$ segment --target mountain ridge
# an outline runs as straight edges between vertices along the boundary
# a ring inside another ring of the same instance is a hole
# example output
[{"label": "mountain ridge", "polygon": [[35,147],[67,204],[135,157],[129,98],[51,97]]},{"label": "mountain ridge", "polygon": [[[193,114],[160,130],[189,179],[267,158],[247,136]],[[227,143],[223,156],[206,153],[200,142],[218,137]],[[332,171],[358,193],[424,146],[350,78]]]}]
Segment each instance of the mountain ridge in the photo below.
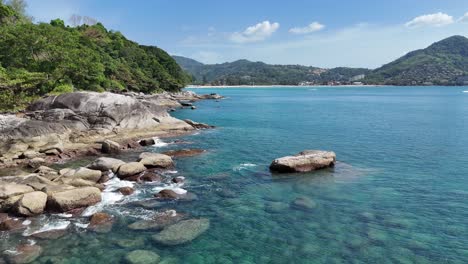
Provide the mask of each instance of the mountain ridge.
[{"label": "mountain ridge", "polygon": [[[172,56],[182,68],[193,76],[194,84],[235,85],[249,84],[284,85],[319,84],[330,84],[334,85],[360,83],[372,85],[468,85],[468,38],[460,35],[455,35],[436,42],[425,48],[412,51],[397,59],[373,70],[361,68],[338,67],[329,69],[311,66],[293,65],[269,64],[261,62],[255,62],[244,59],[217,64],[204,64],[195,60],[178,56]],[[191,64],[187,65],[187,60],[191,60]]]}]

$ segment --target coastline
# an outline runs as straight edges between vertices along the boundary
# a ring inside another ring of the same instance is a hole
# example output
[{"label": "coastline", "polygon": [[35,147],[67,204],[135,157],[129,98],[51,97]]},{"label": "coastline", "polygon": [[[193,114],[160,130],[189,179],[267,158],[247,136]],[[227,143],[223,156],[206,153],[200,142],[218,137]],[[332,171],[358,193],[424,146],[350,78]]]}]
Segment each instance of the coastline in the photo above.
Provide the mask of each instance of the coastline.
[{"label": "coastline", "polygon": [[309,85],[305,86],[293,85],[239,85],[229,86],[225,85],[225,86],[218,85],[214,86],[198,85],[190,85],[184,88],[187,89],[235,89],[258,88],[286,88],[284,87],[291,88],[339,88],[344,87],[342,88],[357,87],[366,87],[370,88],[385,87],[390,87],[393,85]]}]

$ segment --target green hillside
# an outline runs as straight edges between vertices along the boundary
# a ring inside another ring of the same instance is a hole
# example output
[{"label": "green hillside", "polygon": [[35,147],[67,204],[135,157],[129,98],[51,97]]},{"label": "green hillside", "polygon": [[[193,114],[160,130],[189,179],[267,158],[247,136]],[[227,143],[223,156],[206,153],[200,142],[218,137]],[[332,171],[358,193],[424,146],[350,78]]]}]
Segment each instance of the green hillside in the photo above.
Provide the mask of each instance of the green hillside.
[{"label": "green hillside", "polygon": [[373,84],[406,85],[452,85],[463,84],[464,76],[468,76],[468,39],[462,36],[453,36],[433,44],[427,48],[411,52],[395,61],[375,70],[367,76],[365,82]]},{"label": "green hillside", "polygon": [[54,20],[49,23],[43,23],[35,24],[29,21],[24,14],[20,14],[8,6],[0,3],[0,109],[6,110],[20,107],[33,98],[50,93],[58,93],[72,90],[111,91],[126,90],[149,93],[163,90],[176,91],[183,87],[190,81],[190,77],[183,71],[171,56],[161,49],[149,46],[143,46],[127,39],[119,32],[107,30],[102,24],[86,25],[75,27],[66,26],[62,20]]},{"label": "green hillside", "polygon": [[193,76],[194,84],[201,84],[244,85],[297,85],[302,82],[309,82],[315,84],[326,84],[331,81],[345,83],[351,82],[353,77],[369,73],[369,69],[353,68],[345,68],[343,67],[331,69],[326,69],[297,65],[273,65],[260,62],[253,62],[246,60],[240,60],[228,63],[216,64],[204,64],[188,58],[177,56],[174,57],[181,67]]}]

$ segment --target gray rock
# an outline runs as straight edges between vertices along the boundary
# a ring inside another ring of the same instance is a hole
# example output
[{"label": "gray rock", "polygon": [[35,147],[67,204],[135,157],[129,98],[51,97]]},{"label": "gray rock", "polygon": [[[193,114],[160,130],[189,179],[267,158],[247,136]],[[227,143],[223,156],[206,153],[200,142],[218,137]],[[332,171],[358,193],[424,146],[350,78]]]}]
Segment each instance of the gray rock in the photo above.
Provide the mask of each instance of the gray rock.
[{"label": "gray rock", "polygon": [[23,216],[32,216],[37,215],[43,213],[46,206],[47,198],[47,194],[39,191],[34,192],[26,193],[14,204],[12,210],[17,214]]},{"label": "gray rock", "polygon": [[139,158],[139,162],[143,164],[144,166],[152,168],[156,167],[159,168],[168,168],[173,166],[174,164],[172,159],[170,156],[158,153],[145,152],[140,154]]},{"label": "gray rock", "polygon": [[94,187],[84,187],[49,194],[47,202],[47,210],[53,212],[65,212],[69,211],[73,209],[85,207],[96,204],[101,201],[101,192],[98,188]]},{"label": "gray rock", "polygon": [[120,178],[124,178],[132,176],[140,173],[146,170],[146,168],[143,163],[137,162],[129,162],[131,163],[127,163],[120,166],[117,172],[118,177]]},{"label": "gray rock", "polygon": [[10,183],[6,183],[0,182],[0,199],[7,199],[11,197],[31,192],[35,191],[32,187],[22,184]]},{"label": "gray rock", "polygon": [[131,264],[156,264],[160,262],[160,256],[154,252],[146,250],[136,250],[129,253],[125,256],[125,259],[126,263]]},{"label": "gray rock", "polygon": [[121,147],[119,143],[109,140],[104,140],[106,141],[102,142],[101,149],[102,152],[108,154],[119,154],[121,150]]},{"label": "gray rock", "polygon": [[104,157],[101,157],[97,159],[92,163],[87,166],[87,168],[95,170],[106,171],[112,170],[115,174],[121,165],[125,164],[125,162],[121,160],[117,159]]},{"label": "gray rock", "polygon": [[315,150],[311,150],[307,151],[304,151],[294,156],[288,156],[276,159],[271,163],[270,168],[271,171],[281,173],[307,172],[330,167],[333,167],[336,161],[336,155],[334,152]]},{"label": "gray rock", "polygon": [[199,219],[184,220],[172,225],[165,228],[159,233],[152,237],[154,241],[160,244],[170,246],[178,245],[190,242],[202,234],[209,229],[210,224],[209,220],[205,218]]},{"label": "gray rock", "polygon": [[102,175],[102,172],[99,170],[94,170],[82,167],[75,171],[73,178],[76,178],[91,181],[95,183],[98,182]]}]

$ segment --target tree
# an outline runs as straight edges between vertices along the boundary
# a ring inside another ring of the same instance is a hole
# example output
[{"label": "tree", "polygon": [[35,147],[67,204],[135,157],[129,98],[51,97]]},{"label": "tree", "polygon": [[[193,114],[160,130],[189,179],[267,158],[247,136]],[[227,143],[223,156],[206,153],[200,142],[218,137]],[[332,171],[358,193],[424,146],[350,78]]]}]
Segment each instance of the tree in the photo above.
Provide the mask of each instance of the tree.
[{"label": "tree", "polygon": [[82,16],[76,14],[72,14],[70,18],[69,19],[70,24],[74,27],[80,26],[82,23]]},{"label": "tree", "polygon": [[9,0],[6,4],[9,6],[16,12],[20,19],[26,21],[30,22],[34,19],[26,13],[27,4],[25,0]]},{"label": "tree", "polygon": [[83,24],[90,26],[95,25],[99,22],[97,20],[93,18],[88,16],[84,16],[82,20]]}]

